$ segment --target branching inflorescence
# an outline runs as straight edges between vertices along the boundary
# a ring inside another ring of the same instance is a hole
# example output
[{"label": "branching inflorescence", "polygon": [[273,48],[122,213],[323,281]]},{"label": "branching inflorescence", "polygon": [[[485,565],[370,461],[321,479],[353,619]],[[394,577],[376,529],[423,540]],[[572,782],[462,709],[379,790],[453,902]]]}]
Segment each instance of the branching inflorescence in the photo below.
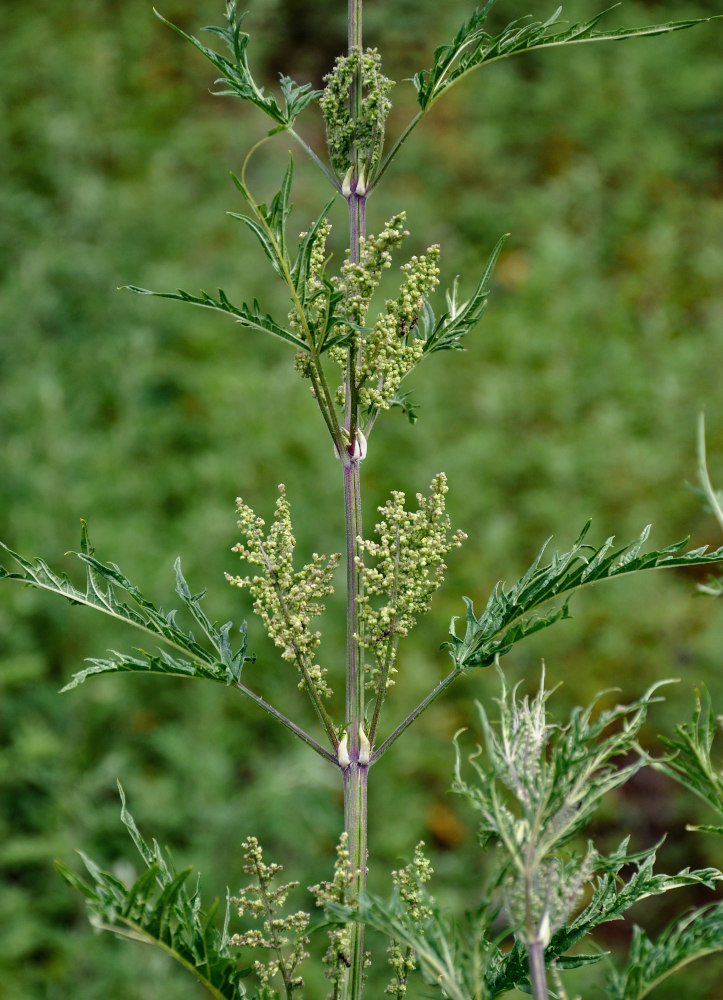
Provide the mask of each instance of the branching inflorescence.
[{"label": "branching inflorescence", "polygon": [[[384,698],[397,673],[398,649],[444,579],[446,554],[467,536],[452,529],[446,509],[447,479],[439,472],[412,512],[398,489],[380,508],[375,541],[363,533],[360,464],[377,417],[395,405],[414,415],[400,384],[426,356],[459,349],[486,310],[490,279],[505,239],[499,239],[474,290],[463,300],[456,278],[438,314],[431,301],[439,281],[439,247],[434,244],[402,265],[398,289],[369,320],[375,295],[407,233],[403,210],[393,215],[376,235],[366,235],[366,201],[415,127],[445,91],[482,65],[533,49],[658,34],[692,26],[695,20],[607,32],[597,30],[599,18],[560,29],[557,12],[545,22],[517,19],[495,36],[485,31],[491,1],[474,11],[449,43],[435,48],[432,66],[412,76],[419,110],[385,153],[391,82],[382,72],[379,51],[361,47],[361,0],[350,3],[350,51],[338,58],[322,92],[281,75],[281,102],[254,80],[236,0],[226,0],[226,25],[207,29],[226,45],[224,56],[179,30],[220,72],[220,91],[249,102],[274,123],[268,137],[282,132],[301,146],[331,185],[331,198],[291,252],[287,231],[294,163],[290,156],[279,188],[268,203],[255,199],[245,178],[250,152],[238,177],[232,175],[248,214],[229,213],[252,233],[284,288],[283,322],[254,300],[236,307],[225,293],[131,291],[179,300],[231,316],[246,331],[269,334],[295,350],[297,370],[310,386],[343,471],[347,591],[344,705],[335,704],[327,669],[317,661],[321,634],[310,625],[323,611],[341,555],[314,555],[298,570],[294,568],[295,539],[283,484],[270,528],[241,498],[236,506],[242,538],[233,551],[260,571],[226,578],[251,594],[254,609],[284,660],[294,664],[323,729],[328,749],[245,684],[246,624],[234,648],[231,621],[220,626],[209,618],[177,565],[176,592],[197,633],[181,629],[175,613],[156,606],[114,565],[97,561],[84,528],[79,556],[87,571],[84,591],[43,562],[6,550],[20,569],[0,575],[64,597],[139,629],[163,648],[94,660],[68,687],[99,673],[131,671],[210,679],[235,689],[297,736],[342,775],[345,827],[338,844],[333,880],[310,888],[327,921],[329,944],[323,960],[334,1000],[360,1000],[365,979],[364,925],[386,933],[393,978],[385,993],[403,1000],[411,973],[418,969],[436,995],[447,1000],[490,1000],[518,987],[547,1000],[545,970],[590,963],[600,957],[566,953],[599,924],[617,918],[637,900],[685,885],[714,886],[723,876],[716,868],[654,876],[655,848],[629,855],[626,840],[607,858],[574,843],[602,799],[648,763],[635,742],[656,686],[636,703],[600,712],[595,706],[574,712],[565,728],[547,722],[544,685],[532,701],[502,686],[499,732],[479,707],[487,758],[472,757],[475,783],[465,780],[458,755],[454,786],[480,814],[480,843],[499,847],[501,861],[469,935],[440,911],[424,888],[432,870],[419,845],[410,864],[392,873],[393,895],[388,903],[366,894],[368,770],[458,675],[496,662],[520,640],[568,617],[568,597],[583,586],[652,568],[701,565],[723,561],[723,550],[686,549],[687,541],[642,554],[649,527],[631,544],[614,550],[612,536],[599,548],[585,542],[586,527],[571,548],[543,562],[543,551],[516,584],[497,584],[479,618],[468,598],[464,635],[450,627],[451,669],[379,746],[375,745]],[[261,948],[271,957],[255,961],[255,1000],[291,999],[304,988],[299,968],[308,953],[311,931],[308,912],[285,913],[286,898],[297,883],[276,884],[282,866],[265,863],[257,839],[245,839],[243,868],[254,881],[229,900],[222,932],[183,885],[191,869],[177,873],[156,845],[144,842],[123,803],[122,817],[147,867],[131,888],[85,859],[92,885],[60,866],[64,879],[84,892],[95,919],[104,929],[160,944],[222,1000],[239,1000],[247,994],[231,948]],[[637,933],[627,975],[612,976],[609,997],[640,1000],[658,980],[693,957],[723,948],[723,907],[700,909],[707,933],[693,933],[685,919],[652,944]],[[712,709],[699,706],[694,721],[667,744],[671,756],[654,763],[671,778],[688,781],[706,802],[722,813],[720,776],[711,761]],[[329,273],[329,212],[340,195],[349,213],[349,248],[338,274]],[[326,126],[327,156],[317,153],[295,130],[297,117],[317,100]],[[720,498],[710,483],[701,442],[701,479],[711,508],[723,526]],[[230,902],[256,926],[229,936]],[[490,928],[503,911],[510,935],[503,948]],[[342,371],[337,393],[329,385],[329,368]],[[700,588],[718,596],[721,580]],[[619,874],[622,868],[635,869],[627,884]],[[584,888],[590,901],[576,914]]]},{"label": "branching inflorescence", "polygon": [[237,543],[233,550],[249,563],[261,567],[262,574],[243,577],[226,574],[231,585],[249,589],[254,599],[254,609],[263,621],[269,636],[282,651],[283,658],[296,664],[301,674],[300,687],[309,686],[326,698],[333,694],[326,680],[327,671],[314,661],[322,633],[309,629],[310,621],[325,610],[320,600],[333,592],[332,577],[341,557],[339,553],[328,557],[314,553],[312,561],[295,572],[293,558],[296,541],[292,532],[289,506],[284,486],[280,483],[275,518],[266,536],[264,520],[239,498],[237,502],[238,525],[246,541]]},{"label": "branching inflorescence", "polygon": [[[442,472],[431,481],[429,496],[417,493],[418,510],[410,511],[405,510],[406,497],[402,491],[393,491],[391,498],[379,511],[383,518],[376,524],[377,541],[359,539],[360,555],[357,562],[364,584],[364,592],[358,597],[361,644],[372,654],[372,662],[368,667],[368,687],[383,692],[394,682],[398,643],[412,629],[419,615],[428,610],[431,597],[443,581],[446,568],[444,557],[451,548],[460,546],[467,536],[460,530],[450,533],[450,518],[446,511],[447,480]],[[374,566],[366,566],[362,554],[367,554],[375,560]],[[377,607],[372,599],[380,596],[387,599],[381,606]]]}]

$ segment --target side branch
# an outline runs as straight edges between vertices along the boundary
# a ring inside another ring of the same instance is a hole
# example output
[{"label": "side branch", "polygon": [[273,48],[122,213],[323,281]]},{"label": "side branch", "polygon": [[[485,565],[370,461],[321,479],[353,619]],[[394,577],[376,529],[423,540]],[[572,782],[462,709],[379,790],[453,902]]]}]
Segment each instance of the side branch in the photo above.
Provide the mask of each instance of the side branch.
[{"label": "side branch", "polygon": [[371,754],[370,766],[378,761],[391,746],[402,734],[426,709],[463,671],[456,666],[419,704],[378,748]]},{"label": "side branch", "polygon": [[268,715],[273,718],[304,742],[323,758],[338,767],[337,757],[325,749],[308,734],[274,707],[243,684],[239,682],[236,686],[240,691]]}]

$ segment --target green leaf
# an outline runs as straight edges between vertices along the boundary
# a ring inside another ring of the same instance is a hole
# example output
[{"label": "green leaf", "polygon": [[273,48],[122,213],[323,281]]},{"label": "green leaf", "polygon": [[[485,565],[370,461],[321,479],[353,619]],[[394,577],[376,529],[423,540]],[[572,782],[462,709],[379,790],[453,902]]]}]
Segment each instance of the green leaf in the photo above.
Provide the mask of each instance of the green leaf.
[{"label": "green leaf", "polygon": [[252,218],[244,214],[229,212],[229,216],[243,222],[254,232],[277,273],[286,279],[291,268],[286,246],[286,222],[293,206],[289,202],[293,172],[293,159],[289,153],[289,161],[282,180],[281,186],[274,196],[270,207],[263,203],[257,203],[251,194],[243,179],[231,174],[233,182],[251,207],[256,218]]},{"label": "green leaf", "polygon": [[[308,302],[308,293],[307,288],[312,248],[320,227],[324,223],[335,200],[334,196],[326,204],[317,218],[302,238],[294,264],[290,272],[294,287],[302,303]],[[342,292],[338,292],[337,302],[342,296]]]},{"label": "green leaf", "polygon": [[[556,954],[562,954],[589,935],[594,929],[604,923],[621,919],[632,906],[646,898],[659,896],[676,889],[696,885],[711,889],[723,879],[723,875],[718,869],[708,868],[693,870],[686,868],[674,875],[656,874],[654,868],[659,844],[637,853],[628,853],[629,836],[612,853],[599,859],[603,873],[594,879],[592,896],[589,902],[570,924],[554,933],[549,947]],[[635,868],[625,883],[621,881],[620,871],[630,866]]]},{"label": "green leaf", "polygon": [[[656,768],[692,791],[711,806],[719,815],[723,817],[723,776],[712,761],[711,752],[717,730],[717,726],[710,696],[706,688],[702,687],[700,692],[696,691],[696,707],[690,722],[677,725],[673,738],[660,737],[662,743],[673,752],[671,756],[654,764]],[[722,828],[706,826],[694,828],[706,832],[723,832]]]},{"label": "green leaf", "polygon": [[277,324],[270,315],[262,312],[256,299],[250,308],[245,302],[241,307],[234,306],[228,299],[223,290],[219,289],[218,300],[202,291],[196,296],[182,290],[175,292],[158,292],[130,285],[123,288],[135,293],[181,301],[223,312],[232,316],[243,326],[247,328],[269,333],[294,345],[297,349],[308,350],[307,345],[299,337]]},{"label": "green leaf", "polygon": [[176,579],[177,591],[187,609],[202,629],[211,646],[210,650],[198,642],[192,632],[183,631],[175,622],[177,611],[165,612],[149,601],[115,564],[104,564],[97,560],[89,540],[86,523],[82,522],[81,551],[74,554],[84,563],[86,570],[85,590],[78,589],[65,574],[57,574],[41,559],[27,560],[0,542],[0,546],[20,566],[20,571],[12,572],[0,566],[0,579],[11,579],[62,596],[74,604],[85,605],[141,630],[162,641],[174,651],[173,656],[163,650],[152,654],[138,649],[139,658],[113,652],[111,660],[90,660],[91,666],[77,673],[63,691],[70,690],[94,674],[124,670],[201,677],[224,683],[238,683],[244,663],[253,661],[253,657],[246,655],[246,623],[240,628],[241,644],[236,650],[232,649],[229,638],[232,625],[228,622],[219,628],[209,620],[200,607],[201,594],[192,595],[181,572],[180,562],[176,562]]},{"label": "green leaf", "polygon": [[323,94],[323,90],[313,90],[310,83],[300,85],[286,75],[280,74],[280,80],[281,88],[285,103],[285,111],[287,123],[291,125],[298,116],[312,101],[316,100]]},{"label": "green leaf", "polygon": [[[425,903],[432,912],[432,916],[422,923],[410,920],[397,894],[388,902],[369,894],[363,893],[357,896],[357,909],[327,902],[326,908],[330,915],[342,923],[356,921],[376,930],[412,949],[422,975],[426,982],[435,987],[435,997],[441,989],[443,996],[455,1000],[472,1000],[472,992],[464,977],[465,964],[461,955],[461,941],[447,914],[442,912],[431,899],[425,897]],[[478,961],[483,962],[482,950],[480,946]]]},{"label": "green leaf", "polygon": [[389,402],[390,407],[399,407],[406,416],[410,424],[415,424],[418,419],[418,412],[419,404],[411,400],[412,391],[403,392],[397,389]]},{"label": "green leaf", "polygon": [[[595,927],[607,922],[620,919],[629,908],[644,898],[661,895],[670,890],[698,884],[711,889],[723,876],[717,869],[712,868],[693,871],[686,869],[674,876],[654,874],[653,869],[656,857],[657,846],[638,853],[628,854],[627,847],[630,838],[626,838],[614,852],[606,857],[598,856],[598,866],[607,869],[593,881],[593,896],[586,907],[567,925],[554,933],[545,952],[545,963],[547,967],[554,962],[559,969],[574,968],[581,959],[581,964],[592,964],[603,957],[603,953],[587,955],[566,955],[568,951],[591,934]],[[516,940],[512,948],[504,951],[497,950],[491,954],[485,977],[490,997],[495,997],[529,982],[527,951],[522,940]],[[625,866],[634,866],[634,871],[626,884],[619,874]]]},{"label": "green leaf", "polygon": [[542,564],[546,543],[526,573],[512,586],[507,587],[501,581],[496,584],[483,613],[477,619],[471,599],[463,598],[467,607],[465,635],[461,637],[456,634],[456,618],[452,619],[450,627],[451,640],[445,644],[459,670],[488,666],[524,637],[569,616],[567,605],[569,597],[557,608],[538,616],[537,609],[548,602],[599,581],[616,578],[643,570],[707,564],[723,561],[723,546],[709,553],[706,546],[686,552],[687,539],[660,550],[640,554],[651,527],[645,528],[637,540],[619,549],[613,550],[613,536],[598,548],[584,542],[590,526],[588,522],[569,551],[554,554],[549,562]]},{"label": "green leaf", "polygon": [[[314,277],[320,280],[310,281],[310,265],[314,242],[335,198],[330,200],[306,233],[302,235],[295,260],[291,263],[286,234],[286,224],[292,207],[289,200],[293,175],[293,160],[290,156],[281,186],[269,206],[257,203],[242,178],[232,175],[235,184],[252,209],[253,216],[231,212],[231,216],[245,223],[255,234],[274,269],[284,281],[290,294],[294,310],[299,315],[302,327],[318,355],[334,346],[347,345],[356,327],[343,317],[336,314],[336,307],[344,296],[322,272]],[[306,340],[286,332],[286,339],[292,339],[296,346],[308,352],[310,347]]]},{"label": "green leaf", "polygon": [[91,879],[85,881],[60,861],[56,861],[56,868],[65,882],[85,895],[93,926],[121,937],[159,946],[195,976],[217,1000],[240,1000],[246,992],[241,980],[245,974],[230,947],[228,934],[229,904],[227,900],[223,932],[216,929],[214,919],[218,906],[216,901],[206,913],[201,907],[198,886],[192,894],[184,888],[192,868],[176,872],[170,855],[164,856],[155,840],[150,847],[144,840],[126,806],[123,790],[119,786],[122,802],[121,817],[146,865],[144,873],[130,886],[104,871],[88,857],[79,853]]},{"label": "green leaf", "polygon": [[447,292],[447,309],[438,320],[426,299],[420,317],[420,325],[424,343],[424,353],[431,353],[441,350],[462,350],[461,340],[479,323],[485,311],[490,292],[489,281],[507,236],[506,234],[498,241],[493,250],[483,274],[470,299],[464,302],[458,302],[457,297],[458,282],[456,278],[451,292]]},{"label": "green leaf", "polygon": [[156,15],[166,24],[188,41],[223,74],[215,81],[224,88],[214,92],[216,96],[236,96],[253,104],[267,115],[282,128],[289,127],[301,111],[313,100],[317,99],[322,92],[311,90],[311,84],[299,85],[286,76],[281,76],[281,87],[285,105],[283,111],[274,96],[264,94],[264,89],[256,84],[249,68],[247,54],[249,35],[241,30],[244,14],[238,16],[236,0],[226,0],[227,23],[226,27],[208,26],[203,29],[223,39],[232,55],[230,59],[203,45],[197,38],[188,34],[155,11]]},{"label": "green leaf", "polygon": [[490,0],[485,6],[477,9],[461,27],[451,42],[434,50],[433,66],[416,74],[412,81],[417,91],[418,103],[423,111],[429,108],[445,91],[468,73],[482,65],[533,49],[546,48],[585,42],[610,41],[646,36],[653,36],[687,28],[712,19],[708,18],[673,21],[657,25],[601,31],[595,30],[597,24],[612,7],[600,13],[588,21],[575,24],[563,30],[553,30],[562,10],[561,6],[546,21],[533,21],[526,17],[514,20],[499,35],[491,36],[484,29],[487,16],[495,1]]},{"label": "green leaf", "polygon": [[608,980],[606,994],[613,1000],[641,1000],[650,994],[660,982],[694,960],[723,950],[723,902],[710,906],[697,908],[671,924],[656,940],[651,941],[639,926],[634,928],[627,967],[619,973],[612,973]]}]

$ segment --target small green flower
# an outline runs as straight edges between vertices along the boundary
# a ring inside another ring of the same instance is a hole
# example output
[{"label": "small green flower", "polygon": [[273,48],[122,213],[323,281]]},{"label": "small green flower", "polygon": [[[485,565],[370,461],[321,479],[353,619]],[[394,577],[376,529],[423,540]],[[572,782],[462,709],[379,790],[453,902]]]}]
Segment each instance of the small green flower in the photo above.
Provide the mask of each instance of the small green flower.
[{"label": "small green flower", "polygon": [[244,577],[225,575],[233,586],[248,587],[254,599],[254,610],[261,618],[271,639],[282,651],[283,658],[296,664],[302,675],[299,687],[311,684],[321,696],[329,697],[332,693],[325,679],[326,670],[313,661],[322,633],[308,629],[310,621],[326,609],[320,599],[333,592],[332,577],[341,557],[338,553],[328,557],[314,553],[311,562],[295,572],[293,566],[293,556],[296,543],[291,527],[290,511],[284,485],[280,484],[275,517],[268,534],[264,534],[265,522],[239,498],[237,502],[238,526],[246,539],[232,548],[246,561],[263,569],[260,575]]},{"label": "small green flower", "polygon": [[300,911],[285,915],[279,915],[285,905],[289,892],[298,886],[298,881],[274,886],[274,880],[284,870],[280,864],[265,864],[261,847],[256,837],[249,837],[243,843],[244,861],[243,870],[254,877],[253,882],[239,891],[238,897],[230,897],[237,908],[239,916],[250,915],[253,920],[263,919],[261,928],[256,927],[232,936],[229,942],[231,946],[262,948],[268,950],[274,957],[265,962],[256,959],[253,966],[260,986],[259,997],[271,1000],[279,995],[271,982],[280,975],[284,982],[287,998],[305,984],[297,972],[299,966],[308,956],[309,937],[306,933],[310,918],[310,913]]},{"label": "small green flower", "polygon": [[[466,537],[465,532],[457,531],[450,536],[450,519],[446,511],[445,498],[448,488],[445,473],[440,473],[431,481],[429,497],[417,494],[418,511],[414,512],[405,511],[406,496],[402,491],[394,491],[385,506],[379,508],[382,518],[375,528],[380,541],[358,539],[362,555],[357,558],[357,566],[362,573],[364,589],[358,600],[361,644],[373,654],[375,662],[370,669],[369,687],[376,687],[382,675],[388,688],[393,682],[398,641],[409,633],[419,615],[427,611],[433,594],[443,582],[445,569],[444,556],[453,547],[458,547]],[[380,607],[373,606],[372,599],[382,594],[388,601]],[[375,558],[375,566],[369,567],[363,561],[364,552]]]},{"label": "small green flower", "polygon": [[[337,847],[333,880],[322,882],[309,888],[316,901],[317,907],[323,907],[328,903],[334,903],[346,906],[355,906],[351,895],[354,879],[348,844],[348,833],[342,832]],[[322,961],[327,966],[326,975],[335,988],[332,996],[336,997],[347,973],[351,946],[351,923],[340,926],[336,926],[328,931],[329,945]]]},{"label": "small green flower", "polygon": [[[364,170],[367,178],[371,177],[380,158],[384,143],[385,125],[391,106],[388,95],[394,83],[381,73],[381,58],[377,49],[368,49],[362,53],[356,46],[346,55],[338,57],[332,71],[324,79],[326,87],[320,99],[320,105],[326,124],[328,148],[331,162],[339,177],[344,178],[351,195],[351,178],[348,174],[349,167],[354,166],[357,155],[360,174],[357,189]],[[362,93],[358,115],[353,115],[351,109],[351,92],[358,73],[360,77]]]}]

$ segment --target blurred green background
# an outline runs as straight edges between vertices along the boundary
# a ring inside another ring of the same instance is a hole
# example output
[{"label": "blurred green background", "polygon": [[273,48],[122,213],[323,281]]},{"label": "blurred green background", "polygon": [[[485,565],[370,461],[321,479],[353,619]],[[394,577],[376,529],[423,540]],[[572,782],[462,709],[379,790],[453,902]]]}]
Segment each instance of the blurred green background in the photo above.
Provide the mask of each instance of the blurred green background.
[{"label": "blurred green background", "polygon": [[[469,533],[429,618],[408,641],[385,721],[389,731],[449,668],[439,646],[466,593],[481,607],[497,579],[515,580],[550,534],[565,547],[590,516],[598,543],[611,533],[626,542],[651,520],[656,548],[690,534],[695,545],[722,541],[695,491],[695,416],[706,406],[711,473],[723,485],[723,407],[719,391],[723,354],[723,132],[720,28],[714,24],[662,38],[528,55],[480,70],[435,107],[368,206],[370,230],[403,207],[409,213],[407,255],[440,241],[444,283],[471,287],[500,233],[512,232],[497,270],[490,309],[464,355],[437,356],[414,380],[422,415],[414,428],[395,412],[378,423],[363,470],[367,523],[390,489],[422,490],[441,468],[449,475],[452,522]],[[209,95],[214,69],[156,18],[146,0],[43,0],[0,7],[0,380],[0,536],[12,547],[78,573],[64,553],[78,544],[80,517],[88,519],[99,557],[114,561],[159,604],[173,605],[173,560],[180,553],[192,589],[208,588],[207,611],[221,621],[249,616],[244,595],[225,584],[223,571],[238,572],[233,502],[238,494],[268,518],[281,480],[287,483],[301,554],[342,547],[341,476],[307,390],[297,381],[286,345],[257,337],[212,313],[116,291],[125,282],[161,289],[223,287],[234,301],[254,298],[282,318],[288,307],[250,235],[224,213],[242,208],[229,176],[268,125],[254,109]],[[81,848],[123,877],[131,877],[137,860],[118,819],[117,777],[142,830],[202,871],[208,901],[240,886],[240,842],[252,832],[303,886],[327,876],[340,821],[341,792],[335,775],[228,689],[200,683],[135,677],[101,678],[61,698],[56,692],[86,658],[137,640],[88,612],[8,583],[0,591],[0,992],[8,1000],[200,998],[202,990],[161,955],[91,932],[81,903],[56,877],[51,862]],[[535,685],[543,656],[559,713],[614,684],[631,701],[659,676],[682,678],[650,720],[648,742],[691,714],[694,685],[705,682],[723,712],[720,607],[690,598],[696,577],[671,571],[583,595],[573,603],[574,620],[519,646],[504,662],[510,677]],[[475,845],[474,818],[449,793],[452,733],[466,724],[476,738],[474,699],[495,697],[495,677],[486,672],[459,683],[374,770],[371,791],[372,885],[386,892],[386,874],[425,839],[438,875],[433,891],[444,904],[465,906],[484,866]],[[318,85],[345,44],[346,5],[339,0],[254,0],[248,17],[253,71],[272,86],[280,70]],[[712,818],[659,777],[642,776],[605,809],[595,835],[608,846],[630,831],[635,848],[672,833],[661,853],[667,867],[723,863],[719,841],[684,833],[686,821]],[[430,64],[432,48],[450,38],[473,7],[462,0],[366,0],[366,42],[382,49],[387,74],[399,82]],[[274,702],[314,726],[293,678],[251,620],[251,648],[260,654],[246,681]],[[607,23],[640,24],[717,13],[712,0],[690,3],[626,3]],[[309,162],[297,153],[292,231],[305,229],[328,195]],[[712,962],[657,990],[656,1000],[719,998],[720,963]],[[220,0],[164,0],[161,13],[192,33],[223,18]],[[289,142],[280,135],[258,153],[251,172],[253,188],[268,199],[283,169]],[[341,603],[333,599],[325,627],[325,663],[343,661]],[[635,913],[652,931],[699,897],[681,895]],[[490,21],[496,30],[524,12],[546,18],[555,4],[500,2]],[[413,89],[400,84],[389,131],[396,134],[413,112]],[[318,114],[310,110],[299,128],[318,149],[324,138]],[[564,14],[577,21],[598,11],[592,0],[570,0]],[[624,946],[631,930],[621,923],[601,943]],[[336,207],[336,252],[344,251],[344,213]]]}]

